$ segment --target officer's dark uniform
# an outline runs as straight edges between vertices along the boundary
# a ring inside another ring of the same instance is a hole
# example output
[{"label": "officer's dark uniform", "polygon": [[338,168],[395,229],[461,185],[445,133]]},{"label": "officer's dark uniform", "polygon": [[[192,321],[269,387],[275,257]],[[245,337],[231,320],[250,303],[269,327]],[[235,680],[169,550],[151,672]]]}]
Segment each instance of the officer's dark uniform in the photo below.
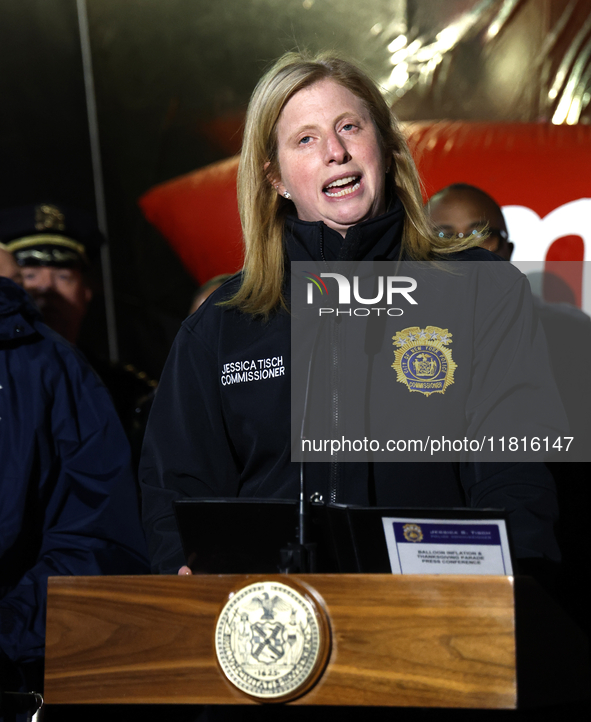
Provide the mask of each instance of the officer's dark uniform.
[{"label": "officer's dark uniform", "polygon": [[105,387],[77,350],[41,322],[40,316],[22,289],[8,279],[0,278],[0,688],[40,690],[40,669],[44,655],[46,590],[47,576],[146,573],[148,566],[128,445]]},{"label": "officer's dark uniform", "polygon": [[[94,219],[80,209],[47,204],[31,205],[0,211],[0,240],[14,256],[19,266],[26,268],[42,266],[79,269],[85,276],[93,273],[104,239]],[[139,454],[145,421],[141,412],[143,400],[151,395],[157,384],[133,366],[110,362],[105,354],[97,352],[97,345],[83,325],[81,339],[75,342],[83,352],[110,392],[116,409],[134,451]],[[94,327],[91,334],[96,334]]]}]

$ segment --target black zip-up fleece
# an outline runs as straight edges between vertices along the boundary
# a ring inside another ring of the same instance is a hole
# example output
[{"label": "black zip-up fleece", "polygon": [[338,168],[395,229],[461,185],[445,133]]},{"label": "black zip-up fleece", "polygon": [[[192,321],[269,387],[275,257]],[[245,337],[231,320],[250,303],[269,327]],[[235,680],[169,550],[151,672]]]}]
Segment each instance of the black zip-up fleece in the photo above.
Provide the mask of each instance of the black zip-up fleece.
[{"label": "black zip-up fleece", "polygon": [[[183,323],[166,364],[148,424],[140,468],[144,520],[154,572],[175,573],[185,562],[173,513],[173,500],[195,497],[299,498],[299,464],[291,462],[290,314],[280,309],[266,323],[230,308],[219,308],[219,301],[234,294],[240,282],[239,276],[230,279],[194,314]],[[559,558],[552,528],[558,515],[553,480],[543,464],[379,463],[306,463],[307,494],[320,493],[325,500],[354,504],[405,507],[471,507],[507,509],[517,556]],[[285,247],[289,261],[397,260],[405,213],[399,201],[390,212],[350,228],[345,238],[320,222],[304,222],[291,217],[286,220]],[[501,310],[518,304],[523,310],[521,324],[537,325],[525,277],[512,268],[510,286],[503,288]],[[456,396],[435,394],[428,398],[453,410],[465,416],[470,392],[467,381],[457,386]],[[536,333],[500,328],[495,334],[516,346],[516,354],[527,354]],[[501,261],[487,251],[476,249],[460,255],[470,260]],[[464,304],[468,310],[478,303],[476,299],[457,298],[449,303]],[[496,313],[496,324],[515,313]],[[290,298],[290,278],[285,279],[286,300]]]}]

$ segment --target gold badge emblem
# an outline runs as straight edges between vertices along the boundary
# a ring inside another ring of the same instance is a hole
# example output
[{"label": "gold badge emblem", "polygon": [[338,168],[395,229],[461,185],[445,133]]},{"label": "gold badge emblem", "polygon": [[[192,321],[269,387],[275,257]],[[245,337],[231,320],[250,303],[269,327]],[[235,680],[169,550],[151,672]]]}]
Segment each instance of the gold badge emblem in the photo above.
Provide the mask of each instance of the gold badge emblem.
[{"label": "gold badge emblem", "polygon": [[391,367],[397,372],[397,381],[406,384],[411,392],[415,391],[429,396],[434,393],[444,393],[448,386],[454,382],[454,373],[457,367],[452,358],[451,350],[449,346],[452,342],[452,335],[448,330],[432,326],[428,326],[424,329],[413,327],[402,330],[393,337],[395,360]]},{"label": "gold badge emblem", "polygon": [[421,527],[417,524],[408,523],[403,525],[403,533],[404,537],[407,541],[415,543],[419,542],[423,540],[423,535]]},{"label": "gold badge emblem", "polygon": [[308,689],[318,678],[328,657],[329,642],[328,625],[318,604],[311,597],[284,583],[265,581],[248,585],[232,595],[222,610],[216,626],[215,643],[217,658],[224,675],[233,685],[246,694],[264,701],[281,701],[295,697]]},{"label": "gold badge emblem", "polygon": [[48,231],[46,230],[63,231],[65,228],[65,218],[63,213],[57,207],[50,204],[44,204],[35,207],[35,228],[39,231]]}]

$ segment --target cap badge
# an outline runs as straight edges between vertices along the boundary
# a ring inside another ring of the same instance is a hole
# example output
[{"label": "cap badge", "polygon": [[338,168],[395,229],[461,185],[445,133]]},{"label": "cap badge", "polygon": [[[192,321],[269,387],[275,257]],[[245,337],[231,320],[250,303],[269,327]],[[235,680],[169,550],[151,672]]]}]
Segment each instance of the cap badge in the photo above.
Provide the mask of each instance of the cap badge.
[{"label": "cap badge", "polygon": [[38,231],[45,231],[49,230],[58,231],[63,231],[65,228],[65,216],[57,207],[49,204],[44,204],[35,207],[35,229]]}]

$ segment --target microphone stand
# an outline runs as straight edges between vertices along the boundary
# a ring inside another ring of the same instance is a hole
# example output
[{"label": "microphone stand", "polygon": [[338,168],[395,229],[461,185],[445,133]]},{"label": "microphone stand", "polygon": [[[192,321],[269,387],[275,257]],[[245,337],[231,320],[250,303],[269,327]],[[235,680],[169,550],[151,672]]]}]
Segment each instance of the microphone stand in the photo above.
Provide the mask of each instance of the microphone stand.
[{"label": "microphone stand", "polygon": [[[280,573],[315,573],[317,569],[317,544],[309,541],[310,511],[309,503],[306,498],[305,489],[304,458],[303,443],[302,446],[302,457],[300,463],[300,480],[297,533],[297,541],[288,543],[288,545],[280,550],[280,564],[279,569]],[[312,367],[320,329],[324,324],[320,323],[318,328],[310,355],[308,368],[300,437],[300,441],[305,440],[305,427]]]},{"label": "microphone stand", "polygon": [[308,541],[309,535],[308,531],[310,519],[309,503],[305,497],[305,491],[303,467],[303,459],[300,464],[300,489],[298,511],[297,541],[288,543],[286,547],[280,549],[280,557],[281,561],[279,569],[280,573],[315,573],[317,568],[317,544]]}]

